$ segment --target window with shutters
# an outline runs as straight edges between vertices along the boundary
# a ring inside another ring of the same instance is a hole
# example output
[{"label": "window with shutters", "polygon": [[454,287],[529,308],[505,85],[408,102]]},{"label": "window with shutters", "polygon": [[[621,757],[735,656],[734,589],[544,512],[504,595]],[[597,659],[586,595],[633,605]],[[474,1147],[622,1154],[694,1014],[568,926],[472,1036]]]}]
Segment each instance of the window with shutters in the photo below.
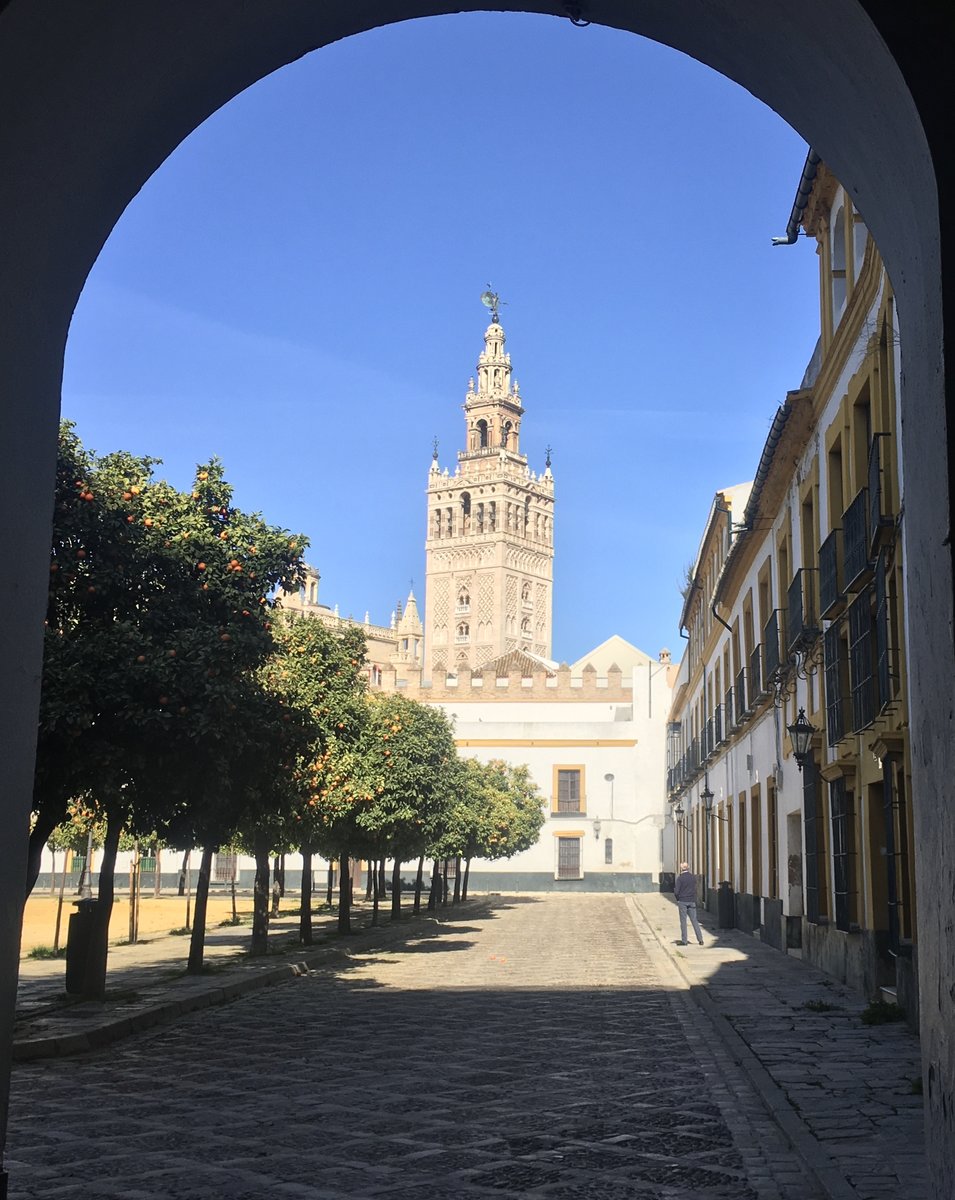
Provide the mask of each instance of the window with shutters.
[{"label": "window with shutters", "polygon": [[554,812],[560,814],[579,814],[584,812],[583,795],[583,768],[579,766],[558,766],[554,768],[555,802],[552,807]]}]

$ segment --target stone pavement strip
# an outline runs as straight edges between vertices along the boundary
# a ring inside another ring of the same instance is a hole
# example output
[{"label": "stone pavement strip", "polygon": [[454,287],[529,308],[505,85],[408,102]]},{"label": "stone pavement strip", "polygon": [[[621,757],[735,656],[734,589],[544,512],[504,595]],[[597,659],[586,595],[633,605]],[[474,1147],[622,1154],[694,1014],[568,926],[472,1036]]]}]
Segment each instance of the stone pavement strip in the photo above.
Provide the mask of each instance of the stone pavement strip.
[{"label": "stone pavement strip", "polygon": [[[691,989],[692,971],[664,942],[673,909],[664,898],[603,895],[482,899],[434,920],[405,923],[378,943],[331,956],[284,987],[257,991],[86,1055],[22,1063],[15,1069],[8,1167],[15,1200],[165,1200],[364,1197],[397,1200],[517,1196],[558,1200],[826,1200],[826,1171],[809,1171],[801,1149],[740,1059],[729,1020],[694,1003],[698,991],[719,997],[720,968]],[[883,1159],[892,1162],[897,1143],[883,1123]],[[736,952],[721,940],[720,950],[691,948],[715,959]],[[857,1190],[851,1196],[901,1196],[903,1192]],[[738,1002],[742,1029],[749,1003]],[[760,980],[767,992],[786,985]],[[903,1194],[916,1200],[910,1178]],[[726,969],[740,988],[738,968]]]},{"label": "stone pavement strip", "polygon": [[786,956],[737,930],[720,930],[704,912],[705,946],[678,947],[679,923],[673,899],[657,894],[632,898],[646,923],[668,949],[695,999],[715,1024],[722,1039],[772,1109],[790,1140],[812,1164],[833,1196],[869,1200],[921,1200],[928,1195],[924,1153],[923,1102],[913,1085],[922,1078],[919,1041],[903,1022],[868,1027],[859,1020],[867,999],[793,957]]}]

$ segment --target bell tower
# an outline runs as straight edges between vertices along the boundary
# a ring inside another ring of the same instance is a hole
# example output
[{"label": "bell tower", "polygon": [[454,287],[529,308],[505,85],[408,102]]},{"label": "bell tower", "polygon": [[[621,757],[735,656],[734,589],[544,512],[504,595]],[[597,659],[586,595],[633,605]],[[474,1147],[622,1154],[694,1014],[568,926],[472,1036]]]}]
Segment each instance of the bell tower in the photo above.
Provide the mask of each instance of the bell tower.
[{"label": "bell tower", "polygon": [[517,381],[512,381],[510,356],[505,350],[505,334],[499,320],[497,295],[487,292],[482,299],[493,311],[477,366],[477,381],[470,379],[464,405],[466,449],[459,451],[454,472],[439,467],[437,445],[428,477],[428,529],[426,543],[425,678],[429,680],[435,667],[453,673],[464,667],[475,672],[494,659],[516,648],[545,659],[550,659],[552,632],[553,533],[554,488],[549,455],[543,473],[534,474],[520,450],[520,428],[524,410]]}]

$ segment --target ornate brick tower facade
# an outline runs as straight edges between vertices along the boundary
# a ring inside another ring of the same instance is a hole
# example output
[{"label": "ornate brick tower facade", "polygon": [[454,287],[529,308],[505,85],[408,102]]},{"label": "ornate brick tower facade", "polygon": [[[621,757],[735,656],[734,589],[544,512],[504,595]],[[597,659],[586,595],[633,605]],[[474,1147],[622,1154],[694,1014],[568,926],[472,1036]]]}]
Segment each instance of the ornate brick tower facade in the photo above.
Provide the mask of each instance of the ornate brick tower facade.
[{"label": "ornate brick tower facade", "polygon": [[426,545],[425,679],[436,669],[476,671],[498,656],[517,649],[549,660],[552,635],[553,528],[554,489],[549,456],[543,474],[532,473],[518,443],[523,409],[518,384],[511,381],[511,365],[495,304],[477,369],[477,385],[471,379],[465,401],[466,449],[457,453],[458,463],[453,475],[440,469],[436,449],[428,480],[428,531]]}]

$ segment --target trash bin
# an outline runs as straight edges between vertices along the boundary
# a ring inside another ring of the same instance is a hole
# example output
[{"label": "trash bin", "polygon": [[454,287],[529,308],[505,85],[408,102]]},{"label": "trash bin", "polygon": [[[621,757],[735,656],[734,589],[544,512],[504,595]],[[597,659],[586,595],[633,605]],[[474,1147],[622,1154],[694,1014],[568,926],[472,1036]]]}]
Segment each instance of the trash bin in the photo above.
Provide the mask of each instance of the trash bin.
[{"label": "trash bin", "polygon": [[721,881],[718,886],[718,894],[717,915],[719,928],[729,929],[735,927],[735,913],[734,896],[731,883],[727,881]]},{"label": "trash bin", "polygon": [[90,953],[92,935],[95,923],[98,900],[93,898],[74,901],[76,911],[69,916],[66,952],[66,971],[65,986],[68,994],[80,994],[83,990],[86,964]]}]

